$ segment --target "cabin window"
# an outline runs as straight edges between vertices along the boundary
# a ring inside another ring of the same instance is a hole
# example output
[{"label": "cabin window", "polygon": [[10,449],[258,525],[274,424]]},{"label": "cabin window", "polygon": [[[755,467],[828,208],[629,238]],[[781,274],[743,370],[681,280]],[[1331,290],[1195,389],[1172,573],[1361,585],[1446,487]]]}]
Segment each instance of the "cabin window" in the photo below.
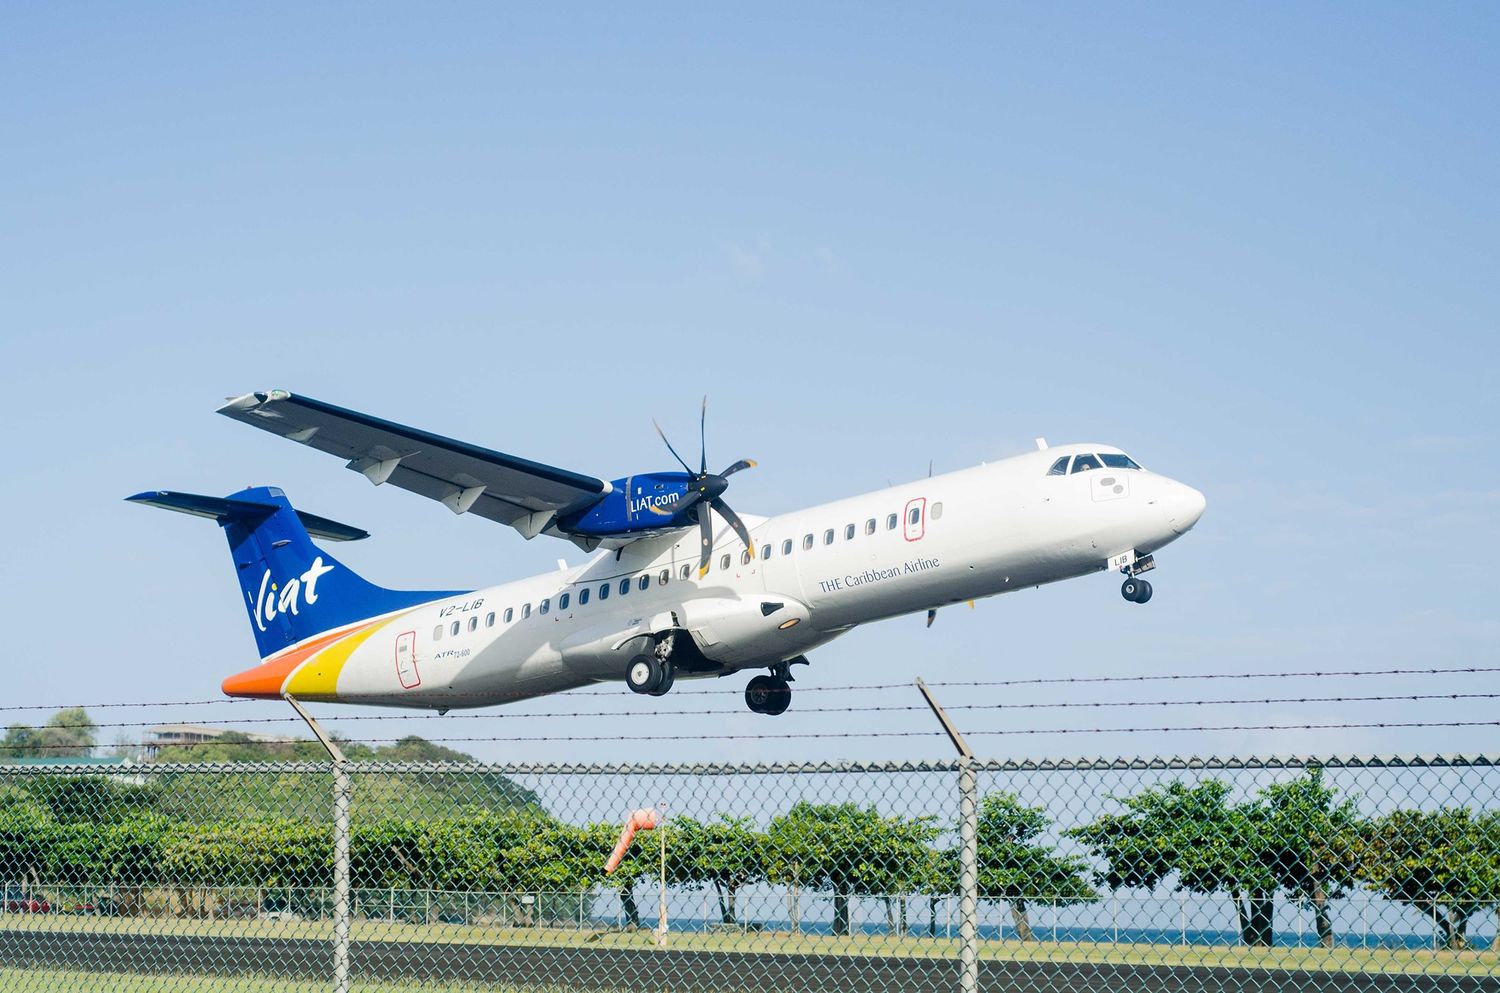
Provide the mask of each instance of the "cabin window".
[{"label": "cabin window", "polygon": [[507,607],[503,614],[503,622],[507,624],[512,622],[514,614],[514,608]]},{"label": "cabin window", "polygon": [[1070,456],[1064,456],[1059,458],[1052,464],[1047,473],[1050,476],[1055,476],[1066,475]]},{"label": "cabin window", "polygon": [[662,569],[659,574],[658,579],[659,584],[664,586],[667,585],[670,579],[671,573],[670,569]]},{"label": "cabin window", "polygon": [[610,584],[606,582],[601,585],[598,592],[598,596],[601,601],[607,599],[610,594]]},{"label": "cabin window", "polygon": [[873,535],[877,529],[877,522],[875,518],[871,518],[866,521],[864,529],[865,535]]},{"label": "cabin window", "polygon": [[550,609],[550,598],[544,598],[540,603],[539,612],[542,616],[548,614]]},{"label": "cabin window", "polygon": [[942,502],[937,502],[932,505],[929,517],[933,520],[936,520],[941,518],[943,511],[943,506]]},{"label": "cabin window", "polygon": [[730,567],[730,557],[727,553],[721,556],[720,563],[720,570],[728,570]]},{"label": "cabin window", "polygon": [[468,631],[473,632],[477,630],[479,618],[478,619],[477,615],[470,618],[468,622]]},{"label": "cabin window", "polygon": [[772,545],[766,543],[761,550],[761,560],[769,560],[772,555]]},{"label": "cabin window", "polygon": [[459,621],[452,621],[450,628],[450,635],[456,636],[460,633],[461,625]]},{"label": "cabin window", "polygon": [[526,619],[530,617],[531,613],[531,605],[529,602],[524,604],[521,609],[521,618]]},{"label": "cabin window", "polygon": [[922,511],[920,506],[915,506],[908,512],[908,523],[912,525],[920,524]]},{"label": "cabin window", "polygon": [[1101,453],[1099,457],[1105,467],[1117,469],[1142,469],[1137,463],[1127,455],[1120,453]]},{"label": "cabin window", "polygon": [[650,585],[650,575],[642,573],[639,577],[637,584],[638,588],[643,591],[647,590]]},{"label": "cabin window", "polygon": [[486,628],[495,626],[496,616],[495,612],[489,612],[486,616],[485,624]]},{"label": "cabin window", "polygon": [[806,550],[811,550],[814,546],[815,539],[813,534],[810,533],[805,535],[802,541],[802,547]]},{"label": "cabin window", "polygon": [[793,551],[793,543],[792,539],[784,539],[782,546],[782,552],[783,556],[790,556]]},{"label": "cabin window", "polygon": [[441,640],[443,634],[444,626],[440,624],[435,629],[433,633],[433,640],[436,641]]},{"label": "cabin window", "polygon": [[886,524],[886,530],[895,530],[899,523],[899,515],[894,513],[887,515]]},{"label": "cabin window", "polygon": [[686,580],[690,577],[691,571],[691,565],[685,564],[680,567],[680,579]]},{"label": "cabin window", "polygon": [[627,595],[630,590],[631,580],[627,577],[620,580],[619,587],[619,591],[620,595]]},{"label": "cabin window", "polygon": [[845,540],[851,540],[855,537],[856,531],[856,524],[851,523],[845,526],[845,535],[844,533]]},{"label": "cabin window", "polygon": [[1073,462],[1071,472],[1075,474],[1084,471],[1092,470],[1102,468],[1096,456],[1089,454],[1077,456]]},{"label": "cabin window", "polygon": [[568,608],[570,600],[570,594],[564,593],[559,598],[558,606],[560,611]]},{"label": "cabin window", "polygon": [[587,604],[589,602],[591,590],[587,587],[579,589],[578,596],[578,603],[580,607]]},{"label": "cabin window", "polygon": [[751,559],[751,553],[749,549],[744,549],[741,554],[741,562],[742,566],[750,564]]},{"label": "cabin window", "polygon": [[823,545],[830,545],[834,542],[835,536],[835,530],[830,528],[825,531],[823,538]]}]

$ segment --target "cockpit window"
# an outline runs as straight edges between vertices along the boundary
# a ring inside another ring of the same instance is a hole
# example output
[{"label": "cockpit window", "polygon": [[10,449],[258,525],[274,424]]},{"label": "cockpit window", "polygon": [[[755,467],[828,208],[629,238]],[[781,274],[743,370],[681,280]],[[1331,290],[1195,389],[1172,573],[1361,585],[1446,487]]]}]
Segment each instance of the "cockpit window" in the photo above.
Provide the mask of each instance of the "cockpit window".
[{"label": "cockpit window", "polygon": [[1047,475],[1052,476],[1066,475],[1070,456],[1064,456],[1057,459],[1048,470]]},{"label": "cockpit window", "polygon": [[1076,457],[1073,462],[1071,472],[1075,474],[1084,471],[1092,470],[1101,468],[1100,462],[1096,456],[1092,454],[1084,454]]},{"label": "cockpit window", "polygon": [[1100,457],[1105,467],[1116,469],[1134,469],[1138,470],[1142,467],[1127,455],[1120,453],[1101,453]]}]

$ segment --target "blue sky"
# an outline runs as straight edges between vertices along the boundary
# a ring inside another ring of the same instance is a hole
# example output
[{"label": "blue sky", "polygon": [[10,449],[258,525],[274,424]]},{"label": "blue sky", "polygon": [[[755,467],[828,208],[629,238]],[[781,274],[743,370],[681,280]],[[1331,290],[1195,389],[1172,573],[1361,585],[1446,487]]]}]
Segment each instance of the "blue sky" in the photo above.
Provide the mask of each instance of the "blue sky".
[{"label": "blue sky", "polygon": [[[671,466],[649,418],[687,442],[699,396],[710,393],[710,461],[757,458],[761,468],[734,478],[735,506],[766,514],[1026,450],[1032,438],[1108,441],[1208,494],[1209,510],[1196,532],[1161,555],[1150,607],[1126,605],[1105,576],[945,611],[930,632],[917,616],[863,629],[820,651],[799,686],[1122,673],[1500,665],[1491,561],[1500,541],[1497,376],[1500,13],[1485,5],[868,6],[511,10],[459,5],[122,8],[103,4],[9,9],[0,41],[0,407],[9,428],[0,511],[9,522],[0,591],[10,650],[1,702],[206,699],[254,654],[221,539],[210,525],[127,506],[121,497],[151,487],[214,493],[274,482],[306,509],[368,527],[376,537],[339,554],[374,581],[416,587],[483,586],[579,555],[369,484],[332,461],[212,415],[222,396],[278,386],[603,477]],[[1486,748],[1494,728],[1433,730],[977,738],[990,755]],[[1352,719],[1487,719],[1483,700],[1420,704],[1223,706],[1151,712],[966,712],[969,730],[1093,724],[1274,723]],[[1493,675],[1448,678],[947,692],[951,702],[1493,691]],[[522,714],[640,705],[623,690],[528,704],[487,720],[338,723],[350,735],[615,734],[621,719],[529,719]],[[799,740],[631,744],[634,755],[719,758],[943,755],[941,740]],[[929,729],[922,714],[793,714],[781,718],[658,718],[661,733]],[[485,758],[618,758],[618,743],[467,745]],[[739,705],[681,684],[662,709]],[[283,716],[283,707],[225,706],[197,716]],[[863,703],[854,694],[820,693],[793,705]]]}]

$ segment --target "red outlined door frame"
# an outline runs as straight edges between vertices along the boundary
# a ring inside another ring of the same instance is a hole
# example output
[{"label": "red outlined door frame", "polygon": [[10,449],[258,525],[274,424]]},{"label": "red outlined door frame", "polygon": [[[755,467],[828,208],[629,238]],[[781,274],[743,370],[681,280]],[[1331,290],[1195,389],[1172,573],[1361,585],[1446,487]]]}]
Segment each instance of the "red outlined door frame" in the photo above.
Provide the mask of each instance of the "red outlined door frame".
[{"label": "red outlined door frame", "polygon": [[398,634],[395,640],[394,657],[397,676],[403,689],[415,689],[421,685],[421,679],[417,665],[416,654],[416,633],[414,630]]},{"label": "red outlined door frame", "polygon": [[[918,497],[907,502],[902,514],[902,526],[904,539],[909,542],[919,541],[925,536],[926,502],[926,497]],[[914,508],[919,510],[915,525],[911,521],[911,513]]]}]

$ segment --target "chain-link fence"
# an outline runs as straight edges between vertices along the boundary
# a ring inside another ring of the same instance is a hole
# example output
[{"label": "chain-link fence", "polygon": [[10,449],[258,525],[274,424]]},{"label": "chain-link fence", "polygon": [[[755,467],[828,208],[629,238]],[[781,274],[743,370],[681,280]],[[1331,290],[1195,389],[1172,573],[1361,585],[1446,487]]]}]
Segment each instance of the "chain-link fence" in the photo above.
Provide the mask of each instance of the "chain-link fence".
[{"label": "chain-link fence", "polygon": [[[0,990],[644,989],[709,991],[1499,989],[1500,758],[1334,758],[878,764],[529,766],[349,763],[0,767]],[[636,811],[640,829],[611,874],[604,870],[629,815]]]}]

